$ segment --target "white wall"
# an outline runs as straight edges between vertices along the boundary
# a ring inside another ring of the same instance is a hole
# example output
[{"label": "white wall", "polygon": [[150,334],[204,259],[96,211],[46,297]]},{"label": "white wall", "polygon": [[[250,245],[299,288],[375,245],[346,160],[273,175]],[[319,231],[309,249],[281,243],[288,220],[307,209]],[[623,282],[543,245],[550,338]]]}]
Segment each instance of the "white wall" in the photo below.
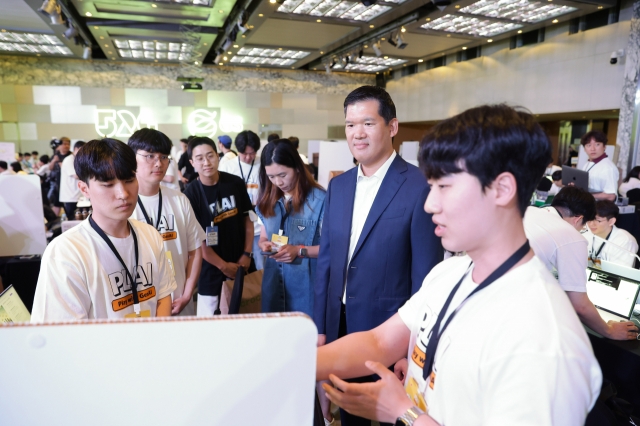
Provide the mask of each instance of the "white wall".
[{"label": "white wall", "polygon": [[568,34],[568,23],[547,27],[544,43],[509,50],[509,39],[496,43],[482,45],[482,57],[465,62],[455,63],[455,54],[447,58],[447,66],[429,70],[388,82],[387,89],[394,100],[400,121],[419,121],[443,119],[477,105],[504,102],[525,107],[537,114],[576,111],[615,109],[620,108],[621,92],[623,83],[624,63],[609,65],[611,51],[626,48],[630,27],[630,20],[615,24],[571,35]]}]

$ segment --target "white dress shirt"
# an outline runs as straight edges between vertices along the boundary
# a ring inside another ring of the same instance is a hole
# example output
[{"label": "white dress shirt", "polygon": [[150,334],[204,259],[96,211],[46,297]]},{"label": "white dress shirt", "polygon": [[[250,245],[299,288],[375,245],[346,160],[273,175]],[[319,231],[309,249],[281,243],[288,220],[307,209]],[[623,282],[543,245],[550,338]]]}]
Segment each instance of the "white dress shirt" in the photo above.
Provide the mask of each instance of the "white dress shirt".
[{"label": "white dress shirt", "polygon": [[[353,255],[367,218],[381,185],[391,164],[397,155],[394,149],[391,155],[383,165],[372,175],[368,177],[363,174],[361,164],[358,168],[356,188],[353,209],[350,236],[350,241],[348,257],[348,265]],[[346,304],[346,282],[342,302]]]}]

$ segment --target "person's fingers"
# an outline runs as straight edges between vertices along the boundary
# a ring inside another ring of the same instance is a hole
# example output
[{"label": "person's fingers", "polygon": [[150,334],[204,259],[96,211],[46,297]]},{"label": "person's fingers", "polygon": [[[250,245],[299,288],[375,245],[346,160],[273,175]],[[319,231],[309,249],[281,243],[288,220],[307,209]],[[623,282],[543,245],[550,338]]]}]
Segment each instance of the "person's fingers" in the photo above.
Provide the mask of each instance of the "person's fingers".
[{"label": "person's fingers", "polygon": [[348,382],[342,380],[336,376],[332,374],[329,375],[329,380],[331,381],[335,388],[336,388],[343,392],[346,392],[349,386]]},{"label": "person's fingers", "polygon": [[379,376],[383,379],[389,375],[393,375],[393,373],[389,370],[382,364],[378,362],[370,361],[366,361],[365,366],[370,370]]}]

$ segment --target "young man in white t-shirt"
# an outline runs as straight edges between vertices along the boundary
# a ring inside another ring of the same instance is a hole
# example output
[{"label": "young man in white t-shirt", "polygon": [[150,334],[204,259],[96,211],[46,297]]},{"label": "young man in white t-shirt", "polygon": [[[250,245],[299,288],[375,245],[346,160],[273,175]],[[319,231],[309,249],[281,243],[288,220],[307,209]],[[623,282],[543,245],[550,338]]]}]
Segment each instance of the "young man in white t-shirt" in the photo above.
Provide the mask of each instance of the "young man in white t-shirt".
[{"label": "young man in white t-shirt", "polygon": [[619,208],[614,202],[607,200],[601,200],[596,203],[596,214],[594,219],[588,222],[588,231],[583,234],[587,241],[589,257],[592,261],[597,262],[601,260],[605,260],[625,266],[633,268],[636,260],[635,254],[638,252],[638,244],[635,238],[628,232],[615,226],[619,212]]},{"label": "young man in white t-shirt", "polygon": [[73,218],[77,203],[81,195],[81,192],[78,186],[79,179],[74,168],[74,162],[79,149],[86,143],[82,141],[78,141],[74,144],[73,153],[64,159],[61,166],[59,196],[59,200],[64,206],[65,212],[68,218]]},{"label": "young man in white t-shirt", "polygon": [[157,229],[164,243],[165,252],[178,287],[172,294],[172,315],[196,315],[195,307],[192,299],[199,278],[202,259],[200,247],[205,237],[204,231],[198,222],[188,199],[178,190],[171,189],[162,184],[168,169],[175,160],[170,159],[171,141],[165,134],[156,130],[145,128],[137,131],[129,138],[128,145],[136,152],[137,168],[137,176],[139,187],[137,205],[133,213],[132,218],[145,222]]},{"label": "young man in white t-shirt", "polygon": [[[243,131],[236,136],[235,145],[238,151],[238,158],[227,161],[220,162],[219,171],[230,173],[241,178],[245,182],[248,194],[254,207],[258,201],[260,186],[259,177],[260,163],[260,159],[255,157],[260,148],[261,143],[258,135],[251,131]],[[254,227],[253,257],[255,264],[257,270],[263,269],[264,262],[264,258],[260,253],[259,241],[261,228],[262,224],[257,215],[250,214]]]},{"label": "young man in white t-shirt", "polygon": [[177,287],[167,261],[161,237],[153,227],[141,222],[128,219],[135,208],[138,191],[138,183],[136,179],[136,157],[130,147],[119,141],[111,139],[92,140],[77,153],[74,165],[82,194],[91,200],[93,212],[89,218],[52,241],[44,252],[33,305],[31,322],[91,319],[169,316],[171,312],[171,294]]},{"label": "young man in white t-shirt", "polygon": [[[436,232],[447,250],[468,254],[444,260],[430,272],[419,291],[390,319],[374,330],[351,334],[318,349],[316,380],[330,379],[336,388],[324,385],[330,400],[353,414],[399,425],[482,425],[555,424],[582,425],[600,390],[602,376],[587,336],[568,299],[551,274],[528,246],[522,221],[530,197],[551,158],[548,138],[530,114],[499,105],[474,108],[436,125],[422,142],[420,162],[432,188],[424,205],[436,224]],[[404,357],[410,358],[404,386],[387,367]],[[363,376],[374,372],[382,378],[379,382],[362,384],[344,382],[344,378]]]},{"label": "young man in white t-shirt", "polygon": [[617,192],[619,177],[619,172],[617,167],[607,156],[605,150],[608,139],[604,133],[596,130],[587,133],[582,137],[581,142],[589,158],[583,169],[589,173],[589,190],[597,200],[603,199],[615,201],[617,197]]},{"label": "young man in white t-shirt", "polygon": [[523,222],[526,235],[536,255],[546,266],[551,271],[556,274],[561,288],[564,290],[581,321],[595,331],[608,338],[616,340],[636,340],[638,330],[632,321],[604,321],[587,295],[586,290],[588,258],[587,253],[587,242],[580,232],[586,223],[591,224],[596,216],[596,202],[592,195],[585,190],[574,186],[565,186],[554,198],[551,207],[542,208],[528,207]]}]

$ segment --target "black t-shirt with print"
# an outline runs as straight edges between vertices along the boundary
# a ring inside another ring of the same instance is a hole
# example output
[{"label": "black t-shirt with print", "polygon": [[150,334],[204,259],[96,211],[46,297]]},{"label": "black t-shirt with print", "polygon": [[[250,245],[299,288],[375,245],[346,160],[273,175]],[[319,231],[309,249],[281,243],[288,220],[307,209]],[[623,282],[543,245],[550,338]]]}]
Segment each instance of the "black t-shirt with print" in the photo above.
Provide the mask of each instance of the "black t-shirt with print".
[{"label": "black t-shirt with print", "polygon": [[[245,218],[253,208],[244,183],[241,178],[224,172],[220,172],[218,184],[211,186],[203,185],[199,179],[192,182],[186,188],[184,193],[190,201],[197,219],[204,230],[211,225],[211,220],[218,228],[218,245],[212,248],[225,262],[237,262],[244,252],[245,238]],[[198,284],[198,293],[204,295],[215,296],[220,294],[222,284],[226,278],[218,268],[203,259],[201,272]],[[217,205],[217,213],[213,213],[213,205]]]}]

